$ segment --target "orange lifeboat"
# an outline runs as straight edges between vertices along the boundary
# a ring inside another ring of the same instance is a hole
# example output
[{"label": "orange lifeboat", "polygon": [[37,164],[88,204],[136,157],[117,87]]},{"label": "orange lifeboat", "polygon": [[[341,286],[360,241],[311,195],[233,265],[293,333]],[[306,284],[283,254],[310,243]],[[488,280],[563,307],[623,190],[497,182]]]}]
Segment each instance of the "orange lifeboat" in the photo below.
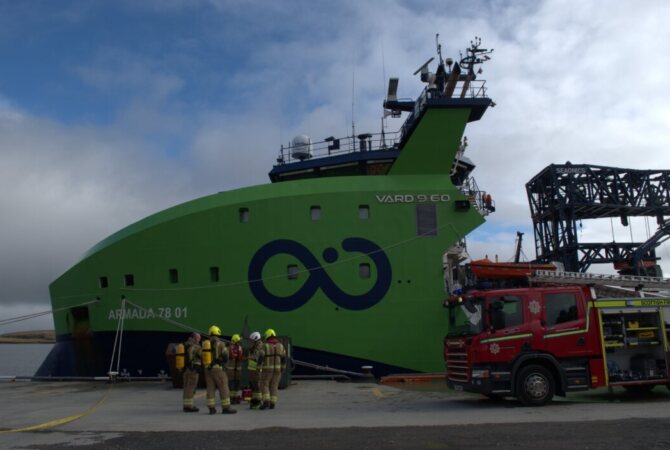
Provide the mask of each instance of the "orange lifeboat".
[{"label": "orange lifeboat", "polygon": [[484,279],[495,279],[524,278],[532,274],[538,270],[543,270],[556,271],[556,266],[552,264],[521,262],[517,263],[511,262],[493,262],[485,258],[470,262],[470,268],[472,272],[477,278]]}]

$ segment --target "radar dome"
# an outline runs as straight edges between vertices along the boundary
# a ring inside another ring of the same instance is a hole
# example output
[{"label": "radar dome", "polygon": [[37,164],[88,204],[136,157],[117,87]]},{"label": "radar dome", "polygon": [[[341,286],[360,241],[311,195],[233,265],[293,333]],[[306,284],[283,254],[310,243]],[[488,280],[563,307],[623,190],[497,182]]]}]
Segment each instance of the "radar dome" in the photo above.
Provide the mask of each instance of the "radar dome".
[{"label": "radar dome", "polygon": [[311,158],[312,148],[311,140],[309,136],[305,135],[299,135],[294,137],[292,141],[292,157],[301,160],[307,159]]}]

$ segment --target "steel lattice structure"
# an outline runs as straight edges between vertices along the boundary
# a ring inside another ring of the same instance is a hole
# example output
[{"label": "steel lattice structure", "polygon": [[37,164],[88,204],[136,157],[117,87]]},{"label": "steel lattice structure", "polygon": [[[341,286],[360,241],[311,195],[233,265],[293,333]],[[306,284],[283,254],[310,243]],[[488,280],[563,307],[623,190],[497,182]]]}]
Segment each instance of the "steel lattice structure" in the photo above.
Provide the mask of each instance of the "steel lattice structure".
[{"label": "steel lattice structure", "polygon": [[[533,222],[537,260],[542,261],[561,261],[568,271],[584,272],[594,263],[613,263],[627,261],[656,260],[655,248],[670,231],[669,226],[661,226],[659,233],[645,243],[579,243],[577,237],[577,222],[586,219],[618,217],[623,225],[628,225],[628,218],[634,216],[645,216],[656,217],[658,225],[663,225],[665,216],[670,215],[670,170],[638,170],[588,165],[573,165],[568,162],[564,165],[549,165],[526,184],[527,193]],[[643,254],[635,253],[639,248]]]}]

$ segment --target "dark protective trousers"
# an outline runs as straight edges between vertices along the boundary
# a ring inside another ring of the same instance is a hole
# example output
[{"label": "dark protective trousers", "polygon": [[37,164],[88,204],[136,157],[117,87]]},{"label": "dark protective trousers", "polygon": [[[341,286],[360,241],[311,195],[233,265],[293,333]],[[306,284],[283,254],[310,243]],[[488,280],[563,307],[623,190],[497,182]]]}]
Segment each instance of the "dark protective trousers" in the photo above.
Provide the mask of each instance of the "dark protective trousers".
[{"label": "dark protective trousers", "polygon": [[216,403],[216,392],[218,389],[222,409],[230,409],[230,397],[227,377],[225,371],[220,367],[216,367],[205,370],[207,408],[214,408]]},{"label": "dark protective trousers", "polygon": [[199,376],[198,370],[188,369],[188,368],[183,371],[183,408],[194,408],[194,397],[198,382]]},{"label": "dark protective trousers", "polygon": [[262,400],[265,402],[271,402],[272,404],[276,404],[278,400],[278,388],[282,374],[281,370],[263,370],[261,374],[261,382]]},{"label": "dark protective trousers", "polygon": [[241,398],[241,387],[240,383],[241,375],[241,371],[239,367],[235,369],[226,369],[226,373],[228,378],[228,383],[231,397],[239,399]]}]

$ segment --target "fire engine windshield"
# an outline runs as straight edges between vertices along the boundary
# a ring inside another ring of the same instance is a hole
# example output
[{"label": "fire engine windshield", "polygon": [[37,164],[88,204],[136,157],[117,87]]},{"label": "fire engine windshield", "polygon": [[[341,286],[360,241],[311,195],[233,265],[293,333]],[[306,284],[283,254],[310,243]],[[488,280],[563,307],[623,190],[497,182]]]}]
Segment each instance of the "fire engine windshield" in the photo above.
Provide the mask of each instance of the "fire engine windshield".
[{"label": "fire engine windshield", "polygon": [[484,298],[474,298],[470,297],[461,301],[453,302],[448,305],[449,325],[447,336],[452,337],[477,335],[483,331],[482,311],[484,302]]}]

